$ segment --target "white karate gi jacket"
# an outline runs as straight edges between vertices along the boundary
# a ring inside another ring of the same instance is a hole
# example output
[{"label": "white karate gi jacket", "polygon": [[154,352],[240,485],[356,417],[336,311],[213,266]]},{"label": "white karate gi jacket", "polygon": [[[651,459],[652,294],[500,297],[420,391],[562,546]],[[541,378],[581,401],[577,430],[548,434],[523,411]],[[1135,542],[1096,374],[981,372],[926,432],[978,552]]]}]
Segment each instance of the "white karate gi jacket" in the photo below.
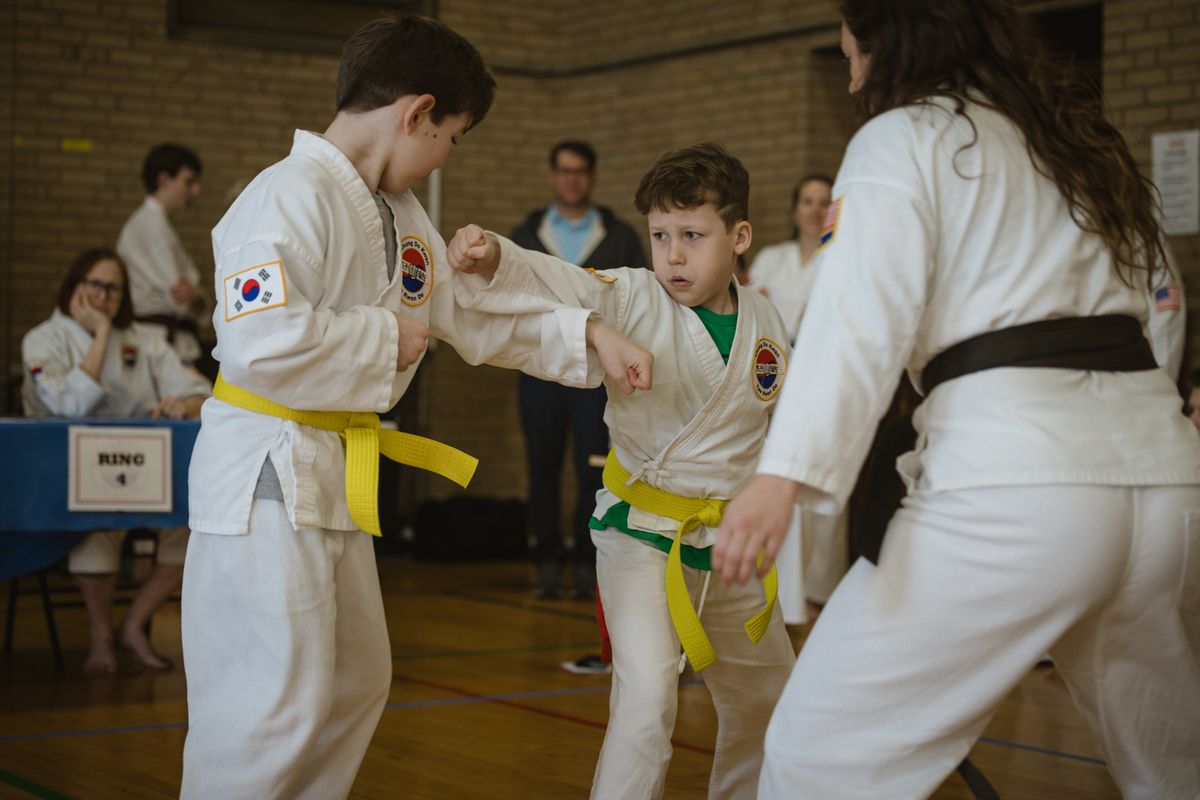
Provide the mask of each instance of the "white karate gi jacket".
[{"label": "white karate gi jacket", "polygon": [[[582,270],[552,256],[525,250],[500,236],[501,264],[489,284],[477,276],[469,276],[455,287],[465,307],[502,313],[540,308],[537,298],[595,310],[602,321],[654,353],[653,388],[628,395],[609,385],[605,418],[619,462],[633,475],[662,490],[696,498],[729,498],[752,476],[768,421],[787,371],[788,344],[785,327],[773,305],[756,292],[737,285],[738,321],[728,366],[696,313],[674,301],[649,269]],[[632,507],[629,518],[631,528],[673,535],[679,522]],[[716,529],[700,528],[684,537],[685,544],[706,548],[715,541]],[[598,491],[595,517],[601,517],[618,499],[605,488]],[[605,376],[591,353],[589,385],[599,386]]]},{"label": "white karate gi jacket", "polygon": [[[470,313],[456,306],[451,288],[458,276],[445,265],[445,245],[413,193],[385,198],[394,213],[398,256],[395,277],[388,281],[383,223],[370,191],[345,154],[317,134],[297,130],[291,155],[256,176],[213,231],[217,301],[213,319],[219,342],[214,352],[226,381],[294,409],[385,412],[402,397],[418,365],[397,373],[398,327],[393,311],[427,323],[431,336],[447,340],[469,364],[488,362],[579,386],[586,376],[585,310],[565,309],[513,318]],[[268,454],[279,477],[289,518],[296,527],[355,530],[345,499],[345,453],[338,434],[240,409],[213,399],[205,403],[189,479],[191,529],[216,534],[245,534],[258,475]]]},{"label": "white karate gi jacket", "polygon": [[[1057,317],[1125,314],[1146,322],[1148,312],[1143,273],[1132,288],[1119,281],[1102,239],[1079,229],[1054,183],[1031,168],[1023,137],[1006,117],[972,103],[967,109],[976,130],[945,101],[936,105],[892,110],[869,121],[850,143],[834,189],[834,203],[808,309],[796,343],[793,362],[803,365],[804,382],[786,386],[760,461],[759,472],[791,478],[816,490],[805,501],[827,514],[844,505],[904,366],[917,382],[927,361],[953,344],[989,331]],[[910,490],[937,491],[988,486],[1054,484],[1148,485],[1200,483],[1200,440],[1179,409],[1179,397],[1165,370],[1120,373],[1040,368],[999,368],[975,373],[939,385],[914,414],[918,444],[897,463]]]},{"label": "white karate gi jacket", "polygon": [[[207,326],[211,310],[206,299],[203,307],[198,310],[190,306],[176,303],[171,296],[170,289],[181,277],[193,284],[200,284],[200,274],[163,207],[149,194],[126,221],[119,234],[116,247],[129,272],[130,290],[135,314],[139,316],[165,315],[190,319],[202,327]],[[200,355],[197,343],[184,344],[177,339],[176,346],[182,357],[193,360]]]},{"label": "white karate gi jacket", "polygon": [[49,319],[30,330],[22,340],[22,357],[25,368],[22,395],[26,416],[89,416],[126,418],[144,416],[167,395],[179,398],[211,394],[211,384],[195,370],[185,366],[157,327],[133,323],[128,329],[111,328],[98,382],[80,367],[93,344],[93,336],[71,317],[56,308]]}]

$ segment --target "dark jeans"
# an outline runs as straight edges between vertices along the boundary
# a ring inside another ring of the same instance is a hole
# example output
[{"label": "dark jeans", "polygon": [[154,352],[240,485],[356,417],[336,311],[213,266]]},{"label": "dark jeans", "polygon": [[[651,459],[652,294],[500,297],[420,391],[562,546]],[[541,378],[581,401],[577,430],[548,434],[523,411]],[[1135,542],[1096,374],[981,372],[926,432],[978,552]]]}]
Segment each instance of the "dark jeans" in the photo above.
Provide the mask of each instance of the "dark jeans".
[{"label": "dark jeans", "polygon": [[535,542],[534,558],[542,583],[555,582],[563,559],[559,526],[561,504],[560,485],[567,426],[571,427],[576,485],[575,506],[570,522],[575,543],[571,564],[574,580],[591,588],[595,572],[595,550],[587,523],[595,507],[595,495],[602,483],[602,468],[587,465],[589,456],[606,454],[608,450],[608,433],[602,418],[607,398],[604,388],[578,389],[536,379],[523,374],[519,377],[519,406],[526,443],[529,484],[528,519]]}]

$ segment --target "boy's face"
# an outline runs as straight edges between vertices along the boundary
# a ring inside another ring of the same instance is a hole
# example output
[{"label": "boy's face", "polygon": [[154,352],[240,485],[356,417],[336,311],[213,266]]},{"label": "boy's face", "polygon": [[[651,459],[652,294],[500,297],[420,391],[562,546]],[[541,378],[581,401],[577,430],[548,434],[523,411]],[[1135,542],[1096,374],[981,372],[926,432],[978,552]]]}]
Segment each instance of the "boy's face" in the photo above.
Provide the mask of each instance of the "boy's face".
[{"label": "boy's face", "polygon": [[687,307],[702,306],[716,313],[731,313],[737,308],[730,290],[738,256],[748,250],[751,240],[751,227],[748,221],[739,221],[729,230],[712,202],[693,208],[651,209],[647,215],[649,229],[653,267],[658,280],[676,302]]},{"label": "boy's face", "polygon": [[192,168],[183,165],[173,177],[164,171],[158,174],[158,188],[155,195],[168,213],[175,213],[191,207],[195,199],[199,196],[201,189],[199,177]]},{"label": "boy's face", "polygon": [[388,163],[404,166],[402,171],[385,170],[380,180],[380,189],[394,195],[404,194],[411,187],[413,180],[425,177],[446,163],[451,149],[465,133],[471,122],[469,115],[464,112],[443,117],[440,123],[433,123],[429,113],[422,113],[416,124],[411,138],[401,138],[397,143],[403,151],[394,151]]}]

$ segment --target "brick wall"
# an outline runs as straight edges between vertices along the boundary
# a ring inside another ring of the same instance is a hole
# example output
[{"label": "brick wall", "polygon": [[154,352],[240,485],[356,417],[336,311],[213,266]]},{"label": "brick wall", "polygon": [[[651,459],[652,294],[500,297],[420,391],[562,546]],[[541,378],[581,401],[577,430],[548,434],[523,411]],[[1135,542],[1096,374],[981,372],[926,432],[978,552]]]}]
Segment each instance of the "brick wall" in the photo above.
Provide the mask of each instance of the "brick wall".
[{"label": "brick wall", "polygon": [[[1104,4],[1104,87],[1110,118],[1120,129],[1147,176],[1151,175],[1151,138],[1154,133],[1200,128],[1200,0],[1118,0]],[[1183,273],[1189,312],[1190,366],[1200,368],[1200,327],[1196,315],[1200,308],[1200,236],[1169,237],[1169,245]]]},{"label": "brick wall", "polygon": [[[443,175],[443,234],[470,220],[506,232],[531,208],[546,203],[545,155],[552,142],[572,135],[590,139],[601,154],[597,199],[639,227],[631,193],[645,170],[664,150],[702,139],[720,140],[744,160],[752,176],[753,252],[788,235],[787,199],[798,175],[815,170],[835,172],[850,126],[845,65],[838,54],[835,3],[753,0],[731,14],[727,3],[668,0],[654,5],[631,0],[562,5],[526,0],[498,5],[477,0],[442,0],[442,18],[477,44],[497,74],[500,92],[489,118],[455,152]],[[24,331],[47,316],[58,281],[70,258],[85,246],[113,241],[126,215],[140,202],[139,165],[148,146],[175,139],[195,147],[205,160],[204,195],[177,223],[184,242],[203,269],[211,269],[208,232],[223,212],[232,189],[287,152],[294,127],[323,128],[331,113],[336,57],[265,51],[167,40],[165,0],[13,0],[1,14],[12,19],[0,32],[0,83],[12,96],[0,109],[0,172],[8,181],[0,195],[0,253],[5,375]],[[1151,133],[1200,126],[1200,0],[1113,0],[1105,4],[1104,80],[1111,113],[1148,171]],[[431,434],[464,447],[484,459],[472,492],[505,496],[524,495],[523,445],[517,422],[514,375],[494,368],[468,368],[445,346],[428,358],[421,392],[423,425]],[[1200,239],[1191,237],[1171,242],[1190,282],[1189,297],[1200,298]],[[88,139],[90,152],[63,150],[63,139]],[[454,490],[435,478],[427,488],[436,496]],[[1063,3],[1023,3],[1034,9]]]}]

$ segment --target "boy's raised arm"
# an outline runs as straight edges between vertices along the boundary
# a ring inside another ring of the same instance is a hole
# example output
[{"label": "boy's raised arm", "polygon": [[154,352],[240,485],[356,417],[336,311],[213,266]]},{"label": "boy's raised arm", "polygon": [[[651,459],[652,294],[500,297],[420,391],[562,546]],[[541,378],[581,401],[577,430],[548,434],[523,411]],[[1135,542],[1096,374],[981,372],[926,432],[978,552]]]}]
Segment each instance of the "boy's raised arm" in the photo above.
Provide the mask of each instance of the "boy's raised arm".
[{"label": "boy's raised arm", "polygon": [[[596,278],[594,274],[548,256],[547,278],[539,281],[531,271],[519,288],[503,287],[493,303],[478,303],[481,281],[465,278],[456,284],[456,296],[466,307],[476,311],[500,315],[549,313],[564,306],[589,310],[594,314],[586,323],[586,341],[608,380],[624,393],[630,394],[637,389],[649,389],[652,382],[653,355],[611,325],[620,319],[625,302],[624,292],[614,288],[611,281]],[[468,225],[459,230],[447,246],[447,263],[462,276],[477,276],[490,286],[500,266],[504,250],[498,237],[476,225]],[[514,254],[538,256],[508,243]]]}]

